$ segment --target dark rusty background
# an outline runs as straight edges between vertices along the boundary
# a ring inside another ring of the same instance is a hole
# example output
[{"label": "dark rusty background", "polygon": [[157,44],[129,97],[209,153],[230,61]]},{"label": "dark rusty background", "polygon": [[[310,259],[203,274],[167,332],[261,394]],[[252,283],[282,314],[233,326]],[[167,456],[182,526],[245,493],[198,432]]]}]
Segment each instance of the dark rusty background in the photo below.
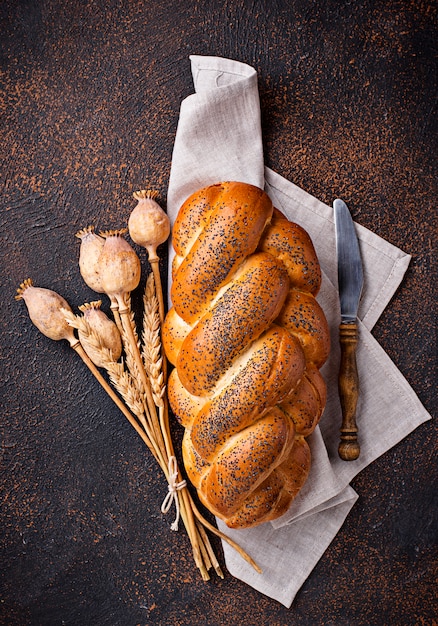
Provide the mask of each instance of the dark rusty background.
[{"label": "dark rusty background", "polygon": [[172,533],[159,508],[166,488],[157,466],[133,430],[67,346],[45,339],[29,321],[24,305],[13,300],[17,286],[30,275],[37,285],[58,290],[74,307],[95,297],[79,278],[77,230],[92,223],[99,229],[123,227],[133,206],[132,191],[147,185],[157,189],[165,203],[173,143],[181,100],[193,91],[188,54],[220,55],[247,62],[258,70],[267,165],[328,204],[338,195],[347,201],[355,219],[413,256],[404,281],[373,331],[431,413],[436,414],[436,329],[437,149],[437,3],[423,0],[253,0],[188,0],[172,3],[167,0],[3,0],[0,4],[1,52],[1,344],[1,573],[0,624],[12,625],[255,625],[436,625],[437,523],[437,458],[435,422],[426,423],[360,474],[353,484],[361,498],[288,610],[229,576],[203,583],[194,566],[185,532]]}]

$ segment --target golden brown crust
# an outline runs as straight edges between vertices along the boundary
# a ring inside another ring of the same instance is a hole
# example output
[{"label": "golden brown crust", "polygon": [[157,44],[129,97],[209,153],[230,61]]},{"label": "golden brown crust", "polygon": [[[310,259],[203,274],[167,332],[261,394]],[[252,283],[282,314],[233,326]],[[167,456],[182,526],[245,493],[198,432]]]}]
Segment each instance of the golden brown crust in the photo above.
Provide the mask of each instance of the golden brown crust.
[{"label": "golden brown crust", "polygon": [[[187,429],[184,434],[182,444],[182,453],[186,472],[189,479],[196,489],[200,490],[201,483],[204,476],[210,469],[210,465],[201,458],[194,448],[192,442],[190,434],[190,430]],[[202,495],[199,490],[198,494],[201,499]],[[211,506],[207,506],[211,511]]]},{"label": "golden brown crust", "polygon": [[284,489],[290,494],[292,500],[298,494],[305,482],[310,471],[311,459],[310,449],[306,440],[302,435],[295,438],[291,452],[285,460],[276,468],[276,472],[282,477]]},{"label": "golden brown crust", "polygon": [[179,378],[177,368],[172,370],[168,379],[168,399],[175,415],[180,423],[186,428],[191,429],[194,420],[206,403],[207,399],[190,394],[182,384]]},{"label": "golden brown crust", "polygon": [[286,512],[290,505],[291,501],[291,497],[283,488],[282,478],[274,471],[257,487],[252,491],[235,512],[230,515],[224,516],[217,512],[216,515],[225,521],[230,528],[244,528],[254,526],[271,520]]},{"label": "golden brown crust", "polygon": [[270,200],[260,189],[247,185],[243,186],[235,183],[225,183],[212,186],[188,199],[182,208],[175,223],[173,243],[176,254],[184,258],[174,276],[171,291],[171,300],[178,314],[188,323],[192,324],[207,310],[220,289],[225,285],[231,275],[238,267],[257,247],[263,229],[271,217],[273,208]]},{"label": "golden brown crust", "polygon": [[328,325],[323,310],[311,293],[307,293],[296,289],[291,289],[288,295],[283,308],[276,322],[285,328],[299,340],[303,348],[307,361],[312,363],[319,368],[324,364],[328,356],[330,347],[330,338]]},{"label": "golden brown crust", "polygon": [[176,310],[172,307],[167,314],[162,329],[162,339],[165,352],[168,359],[172,365],[176,365],[178,355],[185,339],[191,330],[193,328],[185,323],[183,319],[177,314]]},{"label": "golden brown crust", "polygon": [[321,273],[313,245],[307,233],[299,226],[290,222],[275,208],[263,190],[242,183],[226,182],[200,190],[183,203],[174,227],[173,242],[176,255],[173,263],[172,308],[167,315],[163,330],[163,344],[170,362],[176,366],[168,379],[169,404],[185,429],[182,446],[185,469],[201,500],[209,510],[233,528],[250,527],[276,518],[285,513],[307,478],[310,466],[310,451],[305,438],[314,430],[322,414],[326,399],[325,383],[319,371],[329,352],[329,333],[324,314],[314,297],[320,288]]},{"label": "golden brown crust", "polygon": [[202,480],[201,491],[217,512],[223,515],[228,515],[235,512],[250,492],[258,486],[271,473],[273,468],[286,456],[294,441],[294,429],[292,424],[279,409],[273,408],[266,415],[231,438],[228,444],[221,451]]},{"label": "golden brown crust", "polygon": [[183,342],[176,362],[181,381],[191,394],[203,396],[209,394],[219,379],[244,349],[271,325],[280,312],[289,290],[289,281],[284,267],[269,254],[259,253],[250,256],[243,264],[238,277],[229,283],[229,287],[206,313],[200,317],[199,321]]},{"label": "golden brown crust", "polygon": [[321,272],[319,262],[312,242],[306,231],[298,225],[290,221],[279,211],[275,209],[270,223],[264,231],[260,241],[258,249],[267,252],[280,259],[285,265],[294,288],[303,290],[317,296],[321,283]]},{"label": "golden brown crust", "polygon": [[316,367],[310,365],[304,374],[298,386],[292,389],[286,398],[281,402],[280,407],[294,423],[297,434],[306,437],[312,433],[319,421],[325,406],[325,385],[321,375]]},{"label": "golden brown crust", "polygon": [[191,436],[194,447],[206,461],[212,462],[219,451],[231,437],[255,422],[266,410],[280,402],[287,392],[297,385],[303,375],[306,363],[303,352],[298,342],[286,331],[280,327],[273,325],[252,347],[247,359],[242,367],[236,368],[236,374],[226,382],[218,393],[199,410],[191,425]]},{"label": "golden brown crust", "polygon": [[[307,479],[311,463],[310,450],[306,441],[303,437],[296,437],[292,448],[284,461],[273,470],[262,483],[250,492],[234,513],[225,515],[216,510],[215,514],[220,518],[231,528],[243,528],[250,527],[276,519],[287,512],[293,500],[299,492]],[[210,503],[202,496],[202,500],[206,506]]]}]

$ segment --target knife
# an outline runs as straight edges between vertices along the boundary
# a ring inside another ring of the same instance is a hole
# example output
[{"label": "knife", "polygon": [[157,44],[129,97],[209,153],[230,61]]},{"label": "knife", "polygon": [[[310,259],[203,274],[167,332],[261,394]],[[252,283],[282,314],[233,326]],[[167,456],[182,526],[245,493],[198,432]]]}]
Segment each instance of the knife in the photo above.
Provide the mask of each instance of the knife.
[{"label": "knife", "polygon": [[341,323],[339,327],[339,336],[341,351],[341,359],[338,380],[338,386],[342,412],[342,421],[340,441],[338,451],[340,458],[347,461],[356,460],[360,454],[360,446],[358,440],[358,429],[356,423],[356,411],[359,392],[359,380],[356,359],[356,349],[358,341],[358,334],[357,313],[363,285],[363,270],[358,241],[353,221],[347,206],[341,199],[335,199],[333,204],[335,221],[339,295],[341,310]]}]

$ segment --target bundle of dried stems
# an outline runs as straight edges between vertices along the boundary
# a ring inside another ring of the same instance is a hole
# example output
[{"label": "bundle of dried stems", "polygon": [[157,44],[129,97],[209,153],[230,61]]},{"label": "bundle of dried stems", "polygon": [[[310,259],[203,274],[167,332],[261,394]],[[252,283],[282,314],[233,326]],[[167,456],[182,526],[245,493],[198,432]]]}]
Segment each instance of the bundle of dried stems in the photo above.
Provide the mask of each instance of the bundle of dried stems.
[{"label": "bundle of dried stems", "polygon": [[[139,191],[133,194],[138,202],[128,221],[129,233],[133,241],[147,250],[149,264],[152,270],[147,277],[143,300],[144,307],[140,342],[131,305],[131,292],[139,285],[141,273],[140,259],[123,235],[127,230],[107,231],[97,235],[91,226],[76,233],[81,240],[79,264],[82,277],[90,288],[109,297],[115,321],[110,319],[100,310],[101,300],[79,306],[82,315],[76,315],[63,298],[51,290],[35,287],[29,278],[21,284],[16,297],[25,301],[31,319],[43,334],[53,339],[66,339],[125,416],[149,449],[165,475],[168,485],[168,491],[161,509],[165,514],[174,502],[177,516],[170,528],[176,531],[181,517],[191,542],[195,562],[204,580],[209,580],[209,570],[213,567],[219,577],[223,575],[206,531],[210,531],[227,542],[259,572],[258,565],[238,545],[206,520],[199,510],[178,467],[170,430],[168,402],[166,392],[167,366],[161,343],[161,331],[165,310],[157,249],[170,235],[169,219],[156,201],[157,192]],[[98,369],[104,368],[111,385]]]}]

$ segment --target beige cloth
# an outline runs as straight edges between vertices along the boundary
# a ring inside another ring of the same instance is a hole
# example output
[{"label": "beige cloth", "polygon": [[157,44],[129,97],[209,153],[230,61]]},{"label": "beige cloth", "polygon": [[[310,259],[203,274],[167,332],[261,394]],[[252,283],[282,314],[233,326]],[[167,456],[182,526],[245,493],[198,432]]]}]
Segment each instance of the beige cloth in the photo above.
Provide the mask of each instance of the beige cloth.
[{"label": "beige cloth", "polygon": [[430,417],[411,388],[370,332],[401,281],[410,261],[409,256],[367,229],[356,225],[364,267],[364,290],[359,312],[360,336],[357,358],[361,388],[357,414],[361,451],[360,459],[353,462],[340,461],[337,452],[341,414],[337,389],[337,376],[339,364],[338,328],[340,319],[332,209],[282,177],[264,166],[257,76],[254,69],[236,61],[214,57],[190,56],[195,92],[182,102],[173,154],[168,196],[168,214],[173,221],[182,202],[193,192],[206,185],[226,180],[239,180],[265,188],[277,208],[306,229],[312,238],[322,267],[323,281],[318,299],[327,315],[332,337],[332,352],[322,371],[328,386],[327,405],[320,425],[310,438],[313,462],[308,480],[288,512],[280,519],[253,529],[232,531],[218,520],[218,526],[241,545],[261,566],[263,573],[258,575],[227,543],[223,544],[227,568],[231,574],[286,606],[290,606],[297,592],[341,527],[358,496],[348,484],[358,472],[398,442]]}]

